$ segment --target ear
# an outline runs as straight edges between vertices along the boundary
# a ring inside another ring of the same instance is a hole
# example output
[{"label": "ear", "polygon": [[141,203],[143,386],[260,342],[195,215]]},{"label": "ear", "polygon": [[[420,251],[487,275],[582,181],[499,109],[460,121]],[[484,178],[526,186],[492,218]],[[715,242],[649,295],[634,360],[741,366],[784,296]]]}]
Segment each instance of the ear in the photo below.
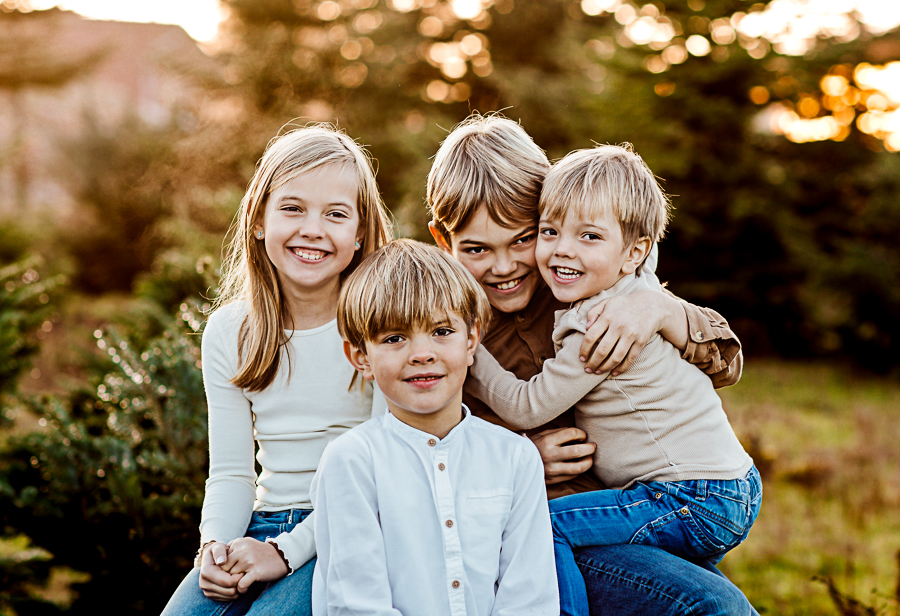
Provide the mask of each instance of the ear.
[{"label": "ear", "polygon": [[648,255],[651,249],[653,244],[648,235],[637,239],[628,252],[624,263],[621,270],[621,274],[633,274]]},{"label": "ear", "polygon": [[470,366],[474,363],[474,354],[480,343],[481,337],[481,327],[477,322],[469,328],[467,343],[467,365]]},{"label": "ear", "polygon": [[345,355],[352,365],[358,370],[365,380],[372,381],[374,377],[367,355],[362,349],[354,346],[349,341],[344,341],[343,346]]},{"label": "ear", "polygon": [[251,233],[255,239],[262,239],[265,237],[263,225],[259,223],[254,223],[251,227]]},{"label": "ear", "polygon": [[431,234],[439,248],[448,253],[453,253],[450,244],[447,239],[435,225],[434,221],[428,222],[428,227]]}]

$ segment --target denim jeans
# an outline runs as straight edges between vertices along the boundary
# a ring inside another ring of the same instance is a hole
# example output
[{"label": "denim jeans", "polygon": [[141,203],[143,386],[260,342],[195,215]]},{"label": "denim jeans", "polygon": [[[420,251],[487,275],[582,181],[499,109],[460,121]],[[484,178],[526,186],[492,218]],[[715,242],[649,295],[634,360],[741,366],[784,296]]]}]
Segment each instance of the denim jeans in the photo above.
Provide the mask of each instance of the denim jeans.
[{"label": "denim jeans", "polygon": [[592,616],[759,616],[742,592],[709,562],[693,563],[651,546],[625,544],[608,546],[595,546],[575,550],[575,560],[583,575]]},{"label": "denim jeans", "polygon": [[567,496],[550,501],[550,507],[562,616],[588,616],[589,610],[584,580],[575,560],[573,549],[587,546],[633,544],[654,546],[687,560],[704,562],[714,565],[730,550],[745,539],[758,513],[761,499],[761,481],[754,466],[742,479],[638,483],[626,490],[601,490]]},{"label": "denim jeans", "polygon": [[[207,598],[199,587],[199,568],[195,567],[181,583],[163,611],[161,616],[237,616],[248,615],[311,616],[311,594],[312,578],[316,559],[314,558],[288,576],[273,582],[265,583],[255,582],[246,593],[231,601],[217,601]],[[268,537],[275,537],[283,532],[291,530],[310,514],[309,510],[294,509],[274,512],[254,512],[245,536],[263,541]]]}]

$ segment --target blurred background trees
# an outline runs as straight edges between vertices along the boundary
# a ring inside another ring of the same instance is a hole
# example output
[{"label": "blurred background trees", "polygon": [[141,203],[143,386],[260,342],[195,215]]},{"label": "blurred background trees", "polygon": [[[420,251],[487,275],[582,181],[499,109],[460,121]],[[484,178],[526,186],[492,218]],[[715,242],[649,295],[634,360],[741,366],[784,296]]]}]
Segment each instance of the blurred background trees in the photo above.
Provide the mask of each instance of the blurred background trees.
[{"label": "blurred background trees", "polygon": [[[0,91],[28,121],[8,120],[13,139],[0,147],[0,338],[9,342],[0,362],[5,428],[0,446],[0,515],[8,542],[35,545],[27,561],[0,561],[0,574],[15,582],[0,598],[0,610],[72,609],[76,613],[158,613],[184,572],[195,546],[205,467],[205,405],[197,360],[202,305],[214,296],[221,246],[248,180],[267,142],[287,124],[333,121],[368,147],[378,162],[378,181],[402,235],[427,240],[424,186],[431,159],[447,132],[472,111],[499,111],[520,122],[552,159],[595,143],[632,142],[673,196],[675,216],[661,248],[660,275],[678,295],[726,315],[751,357],[825,358],[895,378],[900,371],[900,257],[895,240],[900,230],[899,32],[867,14],[862,0],[847,14],[781,0],[755,3],[734,0],[222,0],[230,11],[208,56],[159,25],[117,34],[181,80],[170,106],[143,99],[133,109],[90,83],[91,75],[112,71],[118,39],[94,22],[90,39],[110,41],[66,55],[45,36],[51,27],[61,42],[84,21],[62,10],[21,12],[24,2],[0,2]],[[44,121],[36,102],[57,100],[78,112],[76,127],[43,144],[54,152],[42,181],[27,138]],[[64,188],[64,198],[31,196],[21,178],[33,186],[51,179]],[[35,607],[59,577],[78,594]],[[55,289],[34,290],[51,278]]]}]

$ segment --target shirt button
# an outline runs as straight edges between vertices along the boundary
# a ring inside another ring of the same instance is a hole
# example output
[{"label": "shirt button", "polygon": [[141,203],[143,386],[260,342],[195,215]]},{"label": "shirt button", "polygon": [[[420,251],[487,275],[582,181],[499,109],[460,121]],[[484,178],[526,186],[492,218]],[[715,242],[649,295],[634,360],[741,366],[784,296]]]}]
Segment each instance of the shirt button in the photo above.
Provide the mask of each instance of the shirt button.
[{"label": "shirt button", "polygon": [[516,316],[515,319],[517,323],[522,323],[525,321],[525,317],[522,315],[520,314]]},{"label": "shirt button", "polygon": [[458,580],[454,580],[452,583],[452,587],[455,589],[459,588],[460,587],[460,583]]},{"label": "shirt button", "polygon": [[689,509],[687,507],[683,507],[680,511],[681,514],[686,515],[689,513]]},{"label": "shirt button", "polygon": [[453,521],[448,519],[445,523],[445,525],[449,528],[451,528],[453,525]]},{"label": "shirt button", "polygon": [[440,471],[444,471],[445,469],[446,468],[444,463],[439,463],[438,467]]},{"label": "shirt button", "polygon": [[428,446],[433,447],[436,445],[437,441],[434,439],[429,439],[428,442]]},{"label": "shirt button", "polygon": [[542,367],[543,366],[547,358],[542,356],[540,357],[539,358],[539,363]]},{"label": "shirt button", "polygon": [[697,331],[696,334],[697,339],[701,341],[704,339],[704,335],[702,331]]}]

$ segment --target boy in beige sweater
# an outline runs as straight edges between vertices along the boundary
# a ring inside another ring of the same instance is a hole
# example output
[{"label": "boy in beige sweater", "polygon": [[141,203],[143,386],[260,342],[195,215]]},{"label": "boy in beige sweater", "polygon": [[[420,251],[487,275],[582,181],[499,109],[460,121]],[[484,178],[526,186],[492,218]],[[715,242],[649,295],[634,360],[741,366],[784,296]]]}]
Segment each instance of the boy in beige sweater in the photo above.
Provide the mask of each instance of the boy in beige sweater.
[{"label": "boy in beige sweater", "polygon": [[578,356],[588,311],[603,299],[660,286],[646,259],[665,228],[669,204],[648,168],[628,147],[604,146],[572,153],[553,166],[545,181],[540,202],[540,221],[536,258],[541,274],[558,300],[573,304],[568,311],[559,311],[553,333],[556,357],[545,361],[542,372],[526,383],[504,371],[482,347],[470,374],[477,383],[472,390],[508,423],[523,430],[542,424],[575,405],[576,423],[597,445],[592,469],[607,489],[563,497],[550,502],[562,614],[589,614],[584,584],[571,550],[576,547],[630,543],[654,545],[689,559],[716,561],[745,539],[759,510],[761,487],[758,473],[732,431],[711,382],[699,369],[683,361],[677,349],[658,335],[651,339],[631,369],[617,376],[586,373]]}]

